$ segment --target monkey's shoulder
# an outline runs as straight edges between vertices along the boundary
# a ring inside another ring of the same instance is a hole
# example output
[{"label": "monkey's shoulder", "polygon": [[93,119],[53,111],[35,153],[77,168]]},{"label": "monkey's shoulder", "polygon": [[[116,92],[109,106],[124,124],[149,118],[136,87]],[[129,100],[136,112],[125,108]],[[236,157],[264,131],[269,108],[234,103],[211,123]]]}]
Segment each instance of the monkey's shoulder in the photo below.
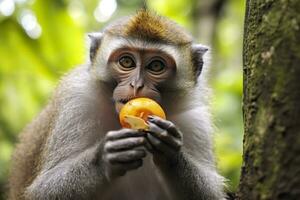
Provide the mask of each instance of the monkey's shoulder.
[{"label": "monkey's shoulder", "polygon": [[92,77],[91,76],[90,69],[89,65],[85,64],[87,65],[80,65],[68,72],[63,76],[61,78],[56,89],[56,91],[66,90],[67,91],[72,91],[77,88],[78,89],[82,88],[87,87],[88,83],[90,82]]},{"label": "monkey's shoulder", "polygon": [[28,124],[26,126],[23,130],[20,135],[20,141],[23,142],[28,139],[31,140],[34,138],[42,138],[38,136],[41,135],[45,138],[51,128],[53,122],[57,116],[59,109],[60,111],[60,106],[67,98],[67,96],[77,96],[71,93],[80,93],[80,89],[84,91],[87,89],[87,83],[89,79],[88,69],[88,65],[82,65],[75,68],[61,78],[57,87],[53,93],[52,97],[50,99],[47,104],[35,118]]},{"label": "monkey's shoulder", "polygon": [[100,87],[96,79],[91,71],[92,70],[89,65],[85,64],[87,65],[81,65],[76,67],[69,72],[64,75],[60,80],[52,96],[52,100],[56,106],[62,105],[70,101],[82,101],[86,101],[97,96],[97,92],[99,87]]}]

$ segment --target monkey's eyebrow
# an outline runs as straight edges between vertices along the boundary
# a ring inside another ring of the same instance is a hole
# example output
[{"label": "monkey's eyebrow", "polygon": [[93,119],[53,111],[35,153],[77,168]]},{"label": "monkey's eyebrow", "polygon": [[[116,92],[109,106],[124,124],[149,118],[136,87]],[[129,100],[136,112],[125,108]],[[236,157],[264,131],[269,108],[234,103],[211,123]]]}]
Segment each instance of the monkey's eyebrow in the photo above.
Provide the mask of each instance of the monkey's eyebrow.
[{"label": "monkey's eyebrow", "polygon": [[142,51],[146,52],[153,53],[163,54],[168,56],[171,57],[171,55],[162,48],[158,46],[156,47],[147,47],[145,48],[141,47],[137,47],[133,46],[124,45],[118,48],[113,50],[113,52],[120,51]]},{"label": "monkey's eyebrow", "polygon": [[114,52],[122,50],[121,51],[123,50],[126,51],[135,51],[139,49],[131,46],[126,45],[122,45],[122,46],[113,50]]}]

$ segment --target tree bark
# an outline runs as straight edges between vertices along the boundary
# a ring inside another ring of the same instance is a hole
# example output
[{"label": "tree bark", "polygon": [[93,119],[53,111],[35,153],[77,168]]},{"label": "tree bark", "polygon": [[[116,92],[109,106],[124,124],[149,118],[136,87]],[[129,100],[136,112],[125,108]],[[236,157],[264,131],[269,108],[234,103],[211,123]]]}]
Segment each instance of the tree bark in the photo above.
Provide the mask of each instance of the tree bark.
[{"label": "tree bark", "polygon": [[281,199],[293,200],[300,199],[300,13],[300,0],[247,0],[246,11],[244,39],[244,64],[243,68],[244,72],[244,97],[243,101],[244,123],[245,130],[244,141],[243,163],[239,190],[237,194],[238,199],[249,200],[272,199],[272,200]]}]

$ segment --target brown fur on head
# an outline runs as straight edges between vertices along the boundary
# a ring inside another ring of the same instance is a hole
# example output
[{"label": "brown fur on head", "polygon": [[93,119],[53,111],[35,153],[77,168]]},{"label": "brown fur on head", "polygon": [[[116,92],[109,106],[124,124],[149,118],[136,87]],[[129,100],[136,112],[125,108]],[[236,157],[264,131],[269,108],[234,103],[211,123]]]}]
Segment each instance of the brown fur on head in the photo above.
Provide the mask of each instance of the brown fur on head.
[{"label": "brown fur on head", "polygon": [[131,17],[124,20],[123,18],[121,24],[120,22],[121,20],[114,24],[108,27],[105,32],[115,35],[126,37],[130,37],[147,40],[155,42],[168,43],[179,45],[188,44],[192,42],[192,37],[178,25],[172,21],[164,17],[158,15],[152,11],[142,9],[142,10],[138,11],[137,14]]},{"label": "brown fur on head", "polygon": [[119,19],[107,26],[101,33],[90,35],[91,40],[90,55],[90,60],[96,71],[97,76],[100,80],[114,82],[113,78],[107,69],[107,62],[111,53],[119,48],[124,47],[143,50],[148,49],[156,49],[163,51],[172,56],[175,61],[176,67],[176,74],[170,83],[168,89],[173,91],[178,90],[189,90],[194,87],[202,70],[203,62],[203,56],[207,49],[207,48],[201,45],[194,44],[192,36],[183,28],[169,19],[158,15],[152,11],[142,9],[132,16]]}]

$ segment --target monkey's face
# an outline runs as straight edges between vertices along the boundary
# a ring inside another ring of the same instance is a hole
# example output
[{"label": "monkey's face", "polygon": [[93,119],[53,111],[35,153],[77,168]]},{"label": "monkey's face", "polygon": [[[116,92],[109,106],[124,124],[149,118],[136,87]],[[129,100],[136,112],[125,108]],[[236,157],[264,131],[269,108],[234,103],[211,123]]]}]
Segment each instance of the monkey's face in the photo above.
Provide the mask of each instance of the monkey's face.
[{"label": "monkey's face", "polygon": [[116,80],[117,84],[113,92],[113,97],[116,110],[118,113],[125,103],[130,100],[137,97],[147,97],[155,100],[159,102],[161,101],[161,96],[160,89],[173,77],[176,70],[176,64],[172,56],[160,50],[156,49],[133,48],[124,46],[113,51],[109,56],[108,63],[109,70],[113,78]]}]

